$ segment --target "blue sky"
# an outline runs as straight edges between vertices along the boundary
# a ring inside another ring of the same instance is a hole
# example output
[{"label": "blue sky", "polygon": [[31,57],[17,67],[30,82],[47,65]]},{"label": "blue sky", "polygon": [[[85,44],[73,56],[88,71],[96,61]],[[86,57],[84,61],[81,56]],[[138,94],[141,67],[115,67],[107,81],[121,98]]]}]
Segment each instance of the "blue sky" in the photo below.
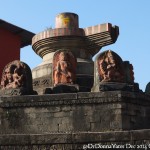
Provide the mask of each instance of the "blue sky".
[{"label": "blue sky", "polygon": [[[133,64],[135,76],[135,82],[139,83],[141,89],[144,91],[147,83],[150,81],[150,49],[148,44],[150,43],[150,0],[43,0],[1,0],[0,7],[0,18],[6,21],[28,30],[35,33],[39,33],[49,27],[55,28],[55,17],[58,13],[65,12],[73,12],[79,14],[79,24],[80,28],[82,28],[104,23],[111,23],[118,26],[120,30],[120,34],[116,43],[102,48],[100,52],[110,49],[114,51],[119,54],[124,61],[127,60]],[[21,50],[21,60],[27,63],[32,69],[42,62],[42,59],[34,53],[31,46],[27,46]]]}]

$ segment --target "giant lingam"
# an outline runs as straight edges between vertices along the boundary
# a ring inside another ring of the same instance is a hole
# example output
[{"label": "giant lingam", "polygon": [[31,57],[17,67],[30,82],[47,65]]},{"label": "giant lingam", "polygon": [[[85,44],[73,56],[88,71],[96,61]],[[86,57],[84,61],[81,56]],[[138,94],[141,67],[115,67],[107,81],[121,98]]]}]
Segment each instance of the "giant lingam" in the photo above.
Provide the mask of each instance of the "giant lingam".
[{"label": "giant lingam", "polygon": [[[57,51],[68,51],[72,53],[77,60],[77,65],[75,75],[76,73],[76,77],[75,84],[79,84],[79,91],[90,91],[92,87],[94,78],[94,66],[92,58],[101,48],[105,46],[113,43],[116,41],[119,34],[119,30],[118,26],[113,26],[109,23],[102,24],[85,28],[79,28],[78,15],[73,13],[61,13],[56,16],[56,24],[54,29],[50,28],[43,31],[35,35],[32,40],[32,47],[35,52],[43,59],[42,63],[32,70],[33,80],[33,84],[34,88],[39,94],[43,94],[46,88],[52,87],[55,85],[54,80],[55,80],[53,75],[54,69],[54,56]],[[40,88],[43,87],[43,89]]]}]

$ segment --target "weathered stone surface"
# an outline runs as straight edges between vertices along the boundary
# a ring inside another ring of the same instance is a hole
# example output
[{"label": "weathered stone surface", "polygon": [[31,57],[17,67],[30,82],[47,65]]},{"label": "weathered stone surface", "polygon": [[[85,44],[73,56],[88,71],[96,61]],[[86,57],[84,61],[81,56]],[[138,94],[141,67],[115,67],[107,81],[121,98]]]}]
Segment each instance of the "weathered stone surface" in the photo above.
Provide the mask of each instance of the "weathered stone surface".
[{"label": "weathered stone surface", "polygon": [[[77,64],[78,68],[77,66],[76,84],[80,85],[79,91],[82,92],[90,92],[91,90],[91,88],[93,84],[93,76],[91,75],[93,71],[93,63],[91,64],[92,63],[87,63],[87,66],[86,64],[81,62]],[[35,74],[35,76],[33,80],[33,88],[36,92],[37,90],[38,95],[48,94],[52,93],[50,91],[46,91],[47,89],[51,87],[51,88],[53,87],[52,78],[52,69],[51,71],[52,67],[51,65],[45,65],[49,71],[50,73],[49,75],[41,77],[37,77],[36,74],[38,74],[38,73],[40,69],[43,74],[43,71],[42,71],[40,66],[36,68],[32,71],[32,74]],[[85,69],[86,68],[90,69],[89,70],[89,72]],[[86,74],[84,74],[84,72],[85,70]],[[84,69],[84,71],[82,70]],[[81,75],[82,73],[83,75]]]},{"label": "weathered stone surface", "polygon": [[123,91],[109,91],[107,92],[90,92],[58,94],[54,94],[38,96],[30,96],[0,97],[0,148],[2,149],[41,149],[41,150],[53,148],[58,149],[82,149],[85,144],[93,143],[110,144],[121,144],[125,145],[126,143],[135,144],[142,144],[146,143],[150,144],[149,130],[148,130],[150,122],[150,97],[142,93],[138,93]]},{"label": "weathered stone surface", "polygon": [[[37,90],[38,95],[49,94],[51,93],[50,87],[52,87],[52,78],[49,77],[51,76],[43,76],[45,77],[41,77],[34,79],[33,80],[33,88],[36,92]],[[49,69],[51,68],[46,68]]]},{"label": "weathered stone surface", "polygon": [[3,71],[2,75],[1,84],[0,95],[12,95],[10,96],[19,95],[28,95],[37,94],[33,91],[32,82],[32,76],[31,71],[28,65],[23,62],[22,62],[18,60],[14,60],[6,65]]},{"label": "weathered stone surface", "polygon": [[[127,145],[125,144],[136,145],[136,146],[142,145],[147,146],[147,149],[149,149],[150,140],[150,130],[132,130],[128,131],[121,131],[101,132],[90,132],[70,133],[58,133],[38,134],[23,134],[13,135],[15,134],[0,135],[0,149],[3,150],[10,149],[15,149],[19,150],[24,149],[30,150],[28,149],[39,149],[43,150],[48,149],[52,149],[54,148],[58,150],[66,149],[67,150],[77,150],[85,148],[85,146],[90,146],[95,144],[106,145],[110,145],[114,144],[126,147]],[[115,149],[113,148],[112,148],[110,149]]]},{"label": "weathered stone surface", "polygon": [[34,95],[35,94],[36,96],[37,93],[33,91],[29,91],[28,89],[24,88],[15,88],[13,89],[5,89],[0,91],[0,95],[8,95],[12,96],[21,95],[31,95],[29,94]]},{"label": "weathered stone surface", "polygon": [[54,87],[53,88],[53,93],[56,93],[54,94],[59,93],[77,93],[79,90],[79,86],[75,84],[58,84]]},{"label": "weathered stone surface", "polygon": [[39,96],[28,96],[4,97],[0,97],[0,103],[1,111],[0,116],[1,120],[0,129],[0,134],[39,134],[55,132],[55,133],[70,132],[98,132],[123,130],[140,129],[149,128],[150,120],[150,114],[149,116],[150,108],[150,100],[149,96],[141,93],[128,92],[118,91],[107,91],[109,92],[85,93],[78,93],[54,94]]},{"label": "weathered stone surface", "polygon": [[117,90],[128,91],[132,91],[136,92],[137,91],[138,92],[139,91],[139,87],[138,84],[132,84],[124,83],[120,83],[116,82],[118,83],[114,82],[102,82],[98,84],[100,85],[96,87],[95,86],[95,90],[99,89],[99,91],[113,91]]}]

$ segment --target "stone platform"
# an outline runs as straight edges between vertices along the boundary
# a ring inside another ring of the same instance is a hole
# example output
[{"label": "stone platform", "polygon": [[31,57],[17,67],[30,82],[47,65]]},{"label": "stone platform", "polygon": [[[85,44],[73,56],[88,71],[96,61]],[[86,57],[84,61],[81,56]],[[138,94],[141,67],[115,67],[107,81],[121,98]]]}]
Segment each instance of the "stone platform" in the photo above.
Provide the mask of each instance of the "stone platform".
[{"label": "stone platform", "polygon": [[40,134],[54,132],[54,133],[69,132],[87,132],[85,131],[94,132],[110,131],[119,130],[127,130],[148,129],[150,122],[150,97],[142,93],[138,93],[121,91],[113,91],[109,92],[85,93],[79,93],[57,94],[53,94],[38,96],[39,95],[29,96],[24,96],[0,97],[0,116],[1,120],[0,129],[0,134]]},{"label": "stone platform", "polygon": [[79,149],[77,147],[83,147],[83,144],[92,143],[100,143],[104,144],[111,143],[129,143],[134,144],[138,143],[141,144],[145,142],[150,142],[149,126],[150,122],[150,97],[144,93],[140,93],[120,91],[109,91],[105,92],[89,93],[87,92],[79,93],[57,94],[25,96],[0,97],[0,141],[1,149],[8,148],[8,145],[12,149],[15,147],[19,149],[21,145],[25,149],[33,149],[37,147],[40,149],[44,150],[44,147],[51,147],[56,146],[58,150],[63,148],[67,150],[65,147],[69,147],[68,149]]}]

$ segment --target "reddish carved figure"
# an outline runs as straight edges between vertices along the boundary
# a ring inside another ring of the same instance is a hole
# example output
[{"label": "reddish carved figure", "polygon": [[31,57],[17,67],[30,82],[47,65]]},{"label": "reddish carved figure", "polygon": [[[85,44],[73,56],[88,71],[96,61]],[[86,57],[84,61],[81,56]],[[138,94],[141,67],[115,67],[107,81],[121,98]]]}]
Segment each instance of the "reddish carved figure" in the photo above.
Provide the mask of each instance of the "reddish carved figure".
[{"label": "reddish carved figure", "polygon": [[65,51],[61,51],[57,53],[56,54],[54,57],[53,66],[54,64],[53,76],[54,86],[58,84],[73,84],[75,80],[75,74],[76,64],[76,60],[74,56],[73,56],[71,52]]},{"label": "reddish carved figure", "polygon": [[24,72],[25,66],[21,63],[19,62],[21,61],[16,61],[16,63],[9,64],[9,65],[5,67],[3,74],[2,80],[1,83],[2,89],[6,89],[13,88],[23,87],[25,85],[25,81],[26,81]]},{"label": "reddish carved figure", "polygon": [[110,51],[107,51],[101,55],[100,56],[98,59],[97,63],[98,67],[98,72],[100,77],[100,81],[103,82],[123,82],[124,78],[123,67],[122,65],[123,63],[121,59],[122,58],[116,57],[118,56],[113,53],[113,52],[109,50]]}]

